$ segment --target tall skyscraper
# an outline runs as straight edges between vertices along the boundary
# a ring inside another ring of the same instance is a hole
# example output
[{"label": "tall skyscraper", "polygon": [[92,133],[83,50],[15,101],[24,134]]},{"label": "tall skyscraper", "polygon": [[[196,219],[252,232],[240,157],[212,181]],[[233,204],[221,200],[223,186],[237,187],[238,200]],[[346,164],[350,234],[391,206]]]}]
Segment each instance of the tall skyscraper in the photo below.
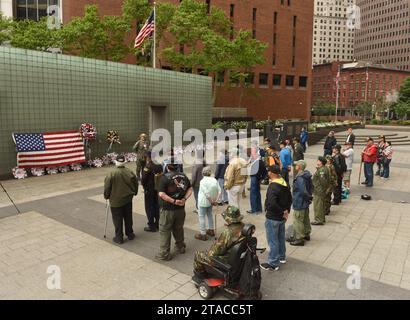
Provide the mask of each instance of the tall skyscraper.
[{"label": "tall skyscraper", "polygon": [[349,20],[349,12],[353,7],[356,0],[314,0],[314,20],[313,43],[313,65],[326,63],[334,61],[348,61],[353,60],[354,34],[354,25]]},{"label": "tall skyscraper", "polygon": [[410,70],[410,0],[356,0],[361,12],[361,28],[356,30],[355,41],[355,58],[358,60],[364,60],[385,65],[391,68],[396,68],[400,70]]}]

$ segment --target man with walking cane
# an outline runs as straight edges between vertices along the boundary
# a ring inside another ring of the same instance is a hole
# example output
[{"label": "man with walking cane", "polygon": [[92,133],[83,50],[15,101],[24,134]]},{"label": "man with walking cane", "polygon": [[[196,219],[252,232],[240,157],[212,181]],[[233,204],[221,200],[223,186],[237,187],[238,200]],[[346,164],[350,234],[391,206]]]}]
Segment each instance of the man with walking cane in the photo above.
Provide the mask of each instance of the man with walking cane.
[{"label": "man with walking cane", "polygon": [[[132,199],[138,192],[138,181],[136,176],[132,171],[125,167],[125,156],[118,156],[115,162],[116,167],[113,171],[109,173],[105,179],[104,188],[104,198],[109,201],[111,209],[113,222],[115,229],[115,236],[112,240],[118,244],[123,244],[123,224],[125,224],[125,233],[127,236],[128,240],[132,240],[136,237],[133,231],[132,204]],[[107,216],[108,214],[108,202],[107,204]]]}]

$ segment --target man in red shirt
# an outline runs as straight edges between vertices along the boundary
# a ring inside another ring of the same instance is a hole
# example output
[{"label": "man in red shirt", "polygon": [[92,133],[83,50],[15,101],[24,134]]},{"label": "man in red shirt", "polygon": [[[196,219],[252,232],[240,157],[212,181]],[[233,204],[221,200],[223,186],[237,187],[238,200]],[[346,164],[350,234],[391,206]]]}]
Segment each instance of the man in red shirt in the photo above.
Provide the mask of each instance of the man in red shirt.
[{"label": "man in red shirt", "polygon": [[367,143],[366,146],[362,152],[362,160],[364,163],[364,168],[365,180],[362,184],[366,185],[366,187],[372,187],[373,185],[374,171],[374,165],[377,161],[377,145],[374,144],[374,140],[370,137],[367,139]]}]

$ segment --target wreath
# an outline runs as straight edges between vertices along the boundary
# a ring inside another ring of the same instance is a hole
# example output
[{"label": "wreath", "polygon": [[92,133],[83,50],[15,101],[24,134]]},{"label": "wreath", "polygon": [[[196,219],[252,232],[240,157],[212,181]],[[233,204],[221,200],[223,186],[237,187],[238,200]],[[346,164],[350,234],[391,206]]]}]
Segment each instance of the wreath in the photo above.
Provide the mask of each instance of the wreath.
[{"label": "wreath", "polygon": [[112,144],[115,143],[121,144],[119,137],[118,131],[113,130],[109,130],[107,133],[107,141]]},{"label": "wreath", "polygon": [[83,139],[87,141],[90,140],[95,140],[96,138],[97,133],[96,129],[92,124],[88,123],[82,123],[80,127],[80,133]]}]

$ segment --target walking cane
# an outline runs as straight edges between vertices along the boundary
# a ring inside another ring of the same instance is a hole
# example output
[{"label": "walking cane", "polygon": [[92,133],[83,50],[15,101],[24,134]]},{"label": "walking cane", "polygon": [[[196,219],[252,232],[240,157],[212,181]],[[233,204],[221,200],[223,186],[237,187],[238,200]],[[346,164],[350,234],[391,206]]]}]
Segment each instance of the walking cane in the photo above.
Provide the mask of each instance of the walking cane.
[{"label": "walking cane", "polygon": [[107,226],[108,218],[108,213],[109,203],[107,199],[106,202],[106,211],[105,224],[104,235],[104,239],[106,239]]}]

